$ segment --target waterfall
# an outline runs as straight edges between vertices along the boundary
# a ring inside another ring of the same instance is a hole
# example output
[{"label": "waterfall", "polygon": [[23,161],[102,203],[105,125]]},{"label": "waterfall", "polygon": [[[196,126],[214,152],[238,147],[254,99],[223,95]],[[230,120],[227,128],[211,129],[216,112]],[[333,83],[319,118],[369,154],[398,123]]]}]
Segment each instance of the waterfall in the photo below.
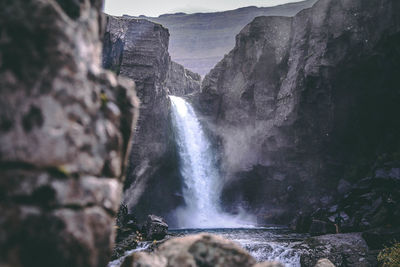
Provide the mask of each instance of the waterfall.
[{"label": "waterfall", "polygon": [[248,227],[242,221],[250,221],[248,216],[233,216],[222,212],[219,203],[220,194],[222,189],[222,184],[216,164],[216,160],[211,145],[204,132],[192,106],[182,98],[174,96],[170,96],[172,107],[173,120],[180,160],[180,171],[184,181],[183,195],[186,206],[176,209],[176,216],[179,227],[184,228],[225,228]]}]

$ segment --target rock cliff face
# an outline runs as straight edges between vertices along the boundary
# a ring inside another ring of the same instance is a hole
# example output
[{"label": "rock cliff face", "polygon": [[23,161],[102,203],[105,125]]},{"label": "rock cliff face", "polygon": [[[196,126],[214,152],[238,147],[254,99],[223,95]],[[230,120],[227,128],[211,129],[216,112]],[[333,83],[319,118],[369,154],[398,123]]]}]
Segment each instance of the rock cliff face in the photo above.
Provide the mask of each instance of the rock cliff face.
[{"label": "rock cliff face", "polygon": [[384,153],[394,160],[400,149],[400,126],[397,117],[399,113],[399,60],[400,22],[397,15],[400,11],[400,2],[392,0],[372,1],[320,0],[311,8],[302,11],[292,18],[282,17],[257,17],[236,36],[236,47],[204,78],[201,94],[191,99],[209,123],[208,127],[221,141],[223,168],[227,181],[222,201],[229,207],[241,202],[259,215],[262,220],[272,222],[286,222],[292,216],[291,211],[310,209],[330,205],[337,195],[336,187],[340,178],[359,180],[361,174],[354,175],[353,169],[360,167],[360,161],[372,165],[377,156]]},{"label": "rock cliff face", "polygon": [[135,132],[136,137],[133,144],[128,179],[125,185],[125,195],[124,200],[128,205],[132,212],[138,215],[139,220],[144,219],[147,214],[152,213],[164,216],[182,202],[180,192],[181,188],[175,148],[174,135],[171,126],[169,94],[180,95],[200,90],[200,76],[185,69],[178,64],[171,61],[168,53],[169,31],[158,24],[141,19],[107,16],[106,30],[103,42],[103,66],[110,69],[123,76],[133,79],[136,84],[136,89],[141,102],[139,119]]},{"label": "rock cliff face", "polygon": [[82,1],[78,4],[73,1],[31,0],[27,1],[2,1],[0,5],[0,86],[1,90],[0,107],[0,213],[0,266],[107,266],[114,240],[114,217],[119,205],[126,158],[129,152],[131,134],[137,114],[138,103],[132,81],[116,78],[113,73],[100,69],[101,44],[100,39],[102,16],[100,12],[102,1]]},{"label": "rock cliff face", "polygon": [[201,76],[198,74],[186,69],[181,65],[175,62],[171,61],[171,63],[167,75],[166,86],[168,91],[172,94],[177,96],[181,96],[200,91],[201,83]]}]

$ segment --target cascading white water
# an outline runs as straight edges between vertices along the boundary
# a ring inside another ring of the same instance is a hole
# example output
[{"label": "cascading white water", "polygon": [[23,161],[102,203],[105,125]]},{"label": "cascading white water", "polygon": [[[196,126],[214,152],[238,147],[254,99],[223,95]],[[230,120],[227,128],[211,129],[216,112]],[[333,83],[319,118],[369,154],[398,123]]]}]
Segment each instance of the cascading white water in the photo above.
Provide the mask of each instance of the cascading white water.
[{"label": "cascading white water", "polygon": [[176,214],[179,227],[184,228],[222,228],[249,227],[250,221],[249,216],[232,216],[222,212],[220,208],[219,201],[222,185],[215,162],[215,157],[212,151],[211,145],[203,131],[200,123],[191,105],[182,98],[174,96],[170,96],[172,107],[172,112],[180,159],[180,171],[184,181],[183,196],[187,206],[177,209]]}]

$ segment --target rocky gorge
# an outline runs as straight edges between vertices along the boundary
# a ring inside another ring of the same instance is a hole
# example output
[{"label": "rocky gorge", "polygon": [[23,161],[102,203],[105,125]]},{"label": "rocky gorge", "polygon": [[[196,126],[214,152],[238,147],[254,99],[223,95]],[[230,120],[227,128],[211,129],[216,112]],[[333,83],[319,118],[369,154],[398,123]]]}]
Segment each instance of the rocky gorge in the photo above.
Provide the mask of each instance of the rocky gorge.
[{"label": "rocky gorge", "polygon": [[218,141],[226,184],[222,197],[225,207],[233,213],[239,204],[259,215],[259,220],[264,222],[287,223],[300,212],[310,219],[325,221],[333,226],[332,217],[339,213],[346,217],[347,230],[358,231],[385,225],[398,225],[399,199],[399,160],[398,156],[400,127],[398,119],[399,109],[398,70],[399,21],[396,15],[400,7],[396,1],[339,1],[319,0],[312,8],[301,11],[292,18],[284,17],[257,17],[237,35],[235,47],[203,80],[201,92],[191,98],[194,105],[204,117],[204,122]]},{"label": "rocky gorge", "polygon": [[[341,231],[365,231],[363,236],[374,250],[396,239],[396,228],[399,209],[398,182],[398,148],[399,124],[397,119],[398,109],[396,104],[399,99],[397,72],[399,22],[396,17],[399,6],[392,1],[380,1],[377,9],[375,3],[365,4],[360,2],[319,0],[312,8],[301,11],[293,17],[257,17],[237,35],[235,47],[205,78],[200,89],[190,90],[189,99],[200,116],[203,124],[219,153],[218,157],[225,182],[222,198],[223,205],[228,212],[237,213],[239,207],[257,215],[259,224],[269,223],[290,224],[295,231],[306,232],[317,235],[335,232],[335,220],[338,216],[342,222]],[[175,164],[174,175],[166,175],[172,195],[161,191],[166,179],[155,178],[144,194],[146,204],[131,203],[132,211],[139,215],[153,212],[163,215],[174,225],[170,212],[183,203],[178,169]],[[177,161],[173,140],[169,140],[171,154],[165,153],[169,167],[173,165],[170,160]],[[155,207],[151,205],[161,203],[157,199],[160,193],[163,197],[162,205]],[[181,90],[175,93],[169,89],[171,94],[184,95],[189,93]],[[378,235],[387,236],[374,245]],[[133,185],[131,190],[136,190],[142,185]],[[128,16],[119,19],[136,21]],[[138,196],[138,190],[128,194]],[[140,182],[137,175],[133,180]],[[163,185],[158,187],[156,180]],[[179,82],[173,86],[179,88]]]},{"label": "rocky gorge", "polygon": [[[377,251],[399,239],[400,197],[400,167],[399,82],[400,4],[395,0],[321,0],[292,17],[266,16],[257,17],[239,32],[234,49],[222,59],[204,79],[172,60],[168,51],[169,31],[162,25],[142,19],[101,14],[102,1],[90,0],[80,1],[31,0],[0,3],[0,132],[0,211],[0,266],[106,266],[112,258],[124,266],[282,266],[281,263],[264,261],[280,259],[288,266],[376,266]],[[184,160],[171,113],[173,108],[168,95],[180,96],[192,110],[211,146],[207,150],[218,169],[214,178],[223,185],[215,214],[229,214],[231,219],[244,212],[255,216],[254,226],[290,225],[291,230],[272,227],[263,229],[221,230],[212,232],[236,242],[210,234],[190,235],[202,229],[189,232],[167,229],[177,227],[176,209],[188,205],[185,190],[189,187],[181,168]],[[131,253],[141,248],[148,252]],[[335,223],[342,234],[336,234]]]},{"label": "rocky gorge", "polygon": [[[240,31],[244,27],[256,17],[261,16],[293,16],[302,10],[311,7],[317,0],[308,0],[267,7],[262,7],[250,6],[237,9],[219,12],[201,13],[188,14],[180,12],[172,14],[163,14],[157,17],[140,16],[135,18],[151,21],[162,25],[170,31],[170,39],[169,52],[173,60],[181,64],[186,68],[198,73],[204,77],[235,45],[235,37]],[[123,15],[128,18],[133,16]]]},{"label": "rocky gorge", "polygon": [[169,94],[182,95],[200,91],[201,76],[185,69],[180,65],[171,60],[168,52],[169,36],[168,30],[158,24],[144,20],[121,17],[107,16],[106,29],[103,42],[103,66],[115,72],[119,75],[133,79],[136,84],[137,93],[141,103],[140,108],[140,114],[135,132],[137,137],[133,140],[132,152],[130,159],[130,167],[125,185],[125,196],[124,201],[133,212],[137,215],[139,220],[146,218],[147,214],[154,213],[168,218],[170,211],[182,204],[182,198],[178,196],[182,187],[180,183],[175,144],[171,124]]}]

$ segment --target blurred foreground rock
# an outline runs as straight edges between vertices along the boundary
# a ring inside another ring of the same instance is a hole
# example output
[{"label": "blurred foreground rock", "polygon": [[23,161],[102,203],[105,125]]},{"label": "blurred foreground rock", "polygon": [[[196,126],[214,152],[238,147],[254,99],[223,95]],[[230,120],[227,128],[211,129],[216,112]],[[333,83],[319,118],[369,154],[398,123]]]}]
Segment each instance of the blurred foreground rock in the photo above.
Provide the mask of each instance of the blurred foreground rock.
[{"label": "blurred foreground rock", "polygon": [[315,266],[316,267],[335,267],[335,266],[330,260],[323,258],[325,259],[322,259],[318,260],[318,261]]},{"label": "blurred foreground rock", "polygon": [[144,252],[134,253],[126,258],[121,267],[142,266],[151,266],[155,267],[168,266],[211,266],[220,267],[224,266],[237,267],[247,266],[268,267],[280,267],[284,265],[277,263],[256,263],[255,259],[249,254],[233,242],[218,236],[209,234],[200,234],[196,235],[192,235],[179,238],[170,239],[156,249],[154,253],[150,254]]},{"label": "blurred foreground rock", "polygon": [[138,104],[133,82],[115,77],[112,73],[101,69],[100,64],[101,43],[99,37],[102,30],[101,0],[87,1],[17,0],[0,2],[0,168],[0,266],[106,266],[110,256],[114,238],[114,217],[119,205],[126,157],[129,152],[132,129],[136,122]]}]

